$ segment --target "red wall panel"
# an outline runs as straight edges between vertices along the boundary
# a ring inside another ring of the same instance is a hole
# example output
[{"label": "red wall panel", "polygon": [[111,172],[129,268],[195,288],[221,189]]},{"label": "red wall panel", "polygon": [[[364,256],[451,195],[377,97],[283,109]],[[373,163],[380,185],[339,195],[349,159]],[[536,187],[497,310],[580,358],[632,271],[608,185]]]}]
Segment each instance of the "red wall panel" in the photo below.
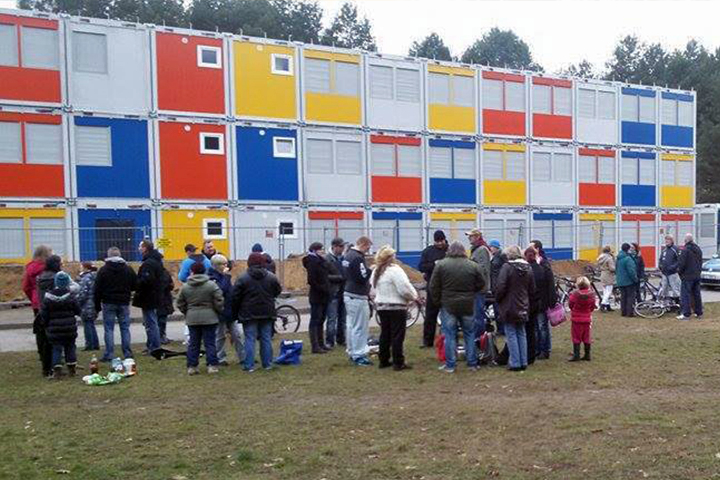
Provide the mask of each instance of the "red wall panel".
[{"label": "red wall panel", "polygon": [[421,178],[409,177],[372,176],[372,198],[374,202],[422,203],[422,183]]},{"label": "red wall panel", "polygon": [[202,45],[222,48],[222,40],[212,39],[169,33],[158,32],[156,36],[157,54],[157,61],[158,107],[162,110],[180,111],[222,114],[225,110],[224,87],[224,69],[198,67],[197,62],[197,46]]},{"label": "red wall panel", "polygon": [[655,268],[656,264],[656,250],[654,246],[644,246],[640,245],[640,250],[645,262],[646,267],[651,268]]},{"label": "red wall panel", "polygon": [[685,221],[685,222],[694,220],[692,214],[662,214],[661,216],[661,220],[664,221]]},{"label": "red wall panel", "polygon": [[414,137],[403,137],[380,135],[371,135],[371,142],[379,144],[396,144],[401,145],[418,146],[422,144],[420,138]]},{"label": "red wall panel", "polygon": [[543,114],[533,114],[533,135],[537,137],[571,139],[572,137],[572,117],[568,116],[564,116]]},{"label": "red wall panel", "polygon": [[312,220],[362,220],[364,216],[363,212],[332,211],[309,211],[308,214],[308,218]]},{"label": "red wall panel", "polygon": [[614,157],[616,153],[612,150],[596,149],[584,148],[579,148],[579,155],[596,156]]},{"label": "red wall panel", "polygon": [[483,132],[492,134],[515,135],[524,136],[526,132],[525,125],[525,112],[514,112],[495,110],[483,109]]},{"label": "red wall panel", "polygon": [[589,206],[615,206],[615,185],[610,184],[579,183],[579,204]]},{"label": "red wall panel", "polygon": [[[228,140],[224,126],[191,124],[168,122],[159,122],[159,139],[161,170],[161,189],[163,198],[182,199],[208,199],[227,200],[227,173],[226,155],[200,154],[200,132],[225,134],[224,145],[227,152]],[[189,131],[184,130],[186,126],[190,127]]]}]

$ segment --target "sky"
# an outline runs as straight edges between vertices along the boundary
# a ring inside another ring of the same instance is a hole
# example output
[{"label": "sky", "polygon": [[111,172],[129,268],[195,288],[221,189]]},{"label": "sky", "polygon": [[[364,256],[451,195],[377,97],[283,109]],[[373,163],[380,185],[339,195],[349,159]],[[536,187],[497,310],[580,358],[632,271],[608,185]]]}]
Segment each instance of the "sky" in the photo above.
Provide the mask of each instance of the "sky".
[{"label": "sky", "polygon": [[[717,24],[720,17],[720,1],[716,0],[415,0],[354,0],[359,10],[371,20],[379,51],[389,54],[406,54],[413,40],[420,39],[433,31],[437,32],[450,48],[452,55],[459,55],[476,39],[493,27],[512,30],[530,45],[535,61],[551,72],[586,59],[602,70],[619,38],[629,34],[638,35],[642,40],[653,43],[658,42],[668,49],[681,48],[693,37],[712,50],[720,46],[720,31]],[[326,12],[325,20],[328,24],[342,4],[342,0],[318,0]],[[0,0],[0,8],[13,8],[16,0]]]}]

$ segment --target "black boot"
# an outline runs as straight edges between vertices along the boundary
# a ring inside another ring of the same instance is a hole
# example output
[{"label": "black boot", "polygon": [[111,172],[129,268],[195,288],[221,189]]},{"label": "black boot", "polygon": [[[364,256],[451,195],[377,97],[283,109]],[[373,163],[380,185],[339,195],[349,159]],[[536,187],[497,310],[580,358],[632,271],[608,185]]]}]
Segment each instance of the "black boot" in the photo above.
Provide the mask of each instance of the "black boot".
[{"label": "black boot", "polygon": [[311,353],[316,354],[323,354],[327,352],[319,347],[319,343],[318,334],[318,330],[316,326],[310,327],[308,332],[309,334],[311,345]]},{"label": "black boot", "polygon": [[67,364],[68,372],[68,376],[70,377],[74,377],[76,374],[76,364]]},{"label": "black boot", "polygon": [[591,361],[591,344],[585,342],[584,347],[584,352],[585,352],[583,357],[582,360],[587,361]]},{"label": "black boot", "polygon": [[56,366],[54,367],[53,368],[53,373],[52,378],[55,380],[61,380],[63,375],[62,368],[61,366]]},{"label": "black boot", "polygon": [[325,345],[324,330],[323,325],[320,325],[317,330],[318,332],[318,344],[319,348],[325,352],[328,352],[332,350]]},{"label": "black boot", "polygon": [[576,362],[580,360],[580,344],[575,344],[574,342],[573,347],[573,355],[568,361],[572,362]]}]

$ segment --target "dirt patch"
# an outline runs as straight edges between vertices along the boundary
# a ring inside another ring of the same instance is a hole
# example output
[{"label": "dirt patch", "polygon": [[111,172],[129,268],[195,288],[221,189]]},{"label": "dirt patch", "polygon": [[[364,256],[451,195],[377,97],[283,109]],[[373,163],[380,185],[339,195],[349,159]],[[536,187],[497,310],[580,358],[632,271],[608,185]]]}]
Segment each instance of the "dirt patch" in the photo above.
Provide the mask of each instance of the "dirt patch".
[{"label": "dirt patch", "polygon": [[595,263],[584,260],[563,260],[561,261],[552,261],[552,267],[553,273],[557,276],[576,277],[589,274],[587,268]]}]

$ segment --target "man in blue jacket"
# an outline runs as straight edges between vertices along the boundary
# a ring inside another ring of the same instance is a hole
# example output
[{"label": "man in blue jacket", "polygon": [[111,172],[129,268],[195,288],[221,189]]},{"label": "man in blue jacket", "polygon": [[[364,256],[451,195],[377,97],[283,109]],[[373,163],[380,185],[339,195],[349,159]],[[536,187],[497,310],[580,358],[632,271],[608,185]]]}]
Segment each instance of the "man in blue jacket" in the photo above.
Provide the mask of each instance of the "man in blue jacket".
[{"label": "man in blue jacket", "polygon": [[190,269],[194,263],[201,262],[205,265],[205,271],[209,271],[212,266],[209,258],[202,253],[198,254],[196,245],[191,244],[187,244],[184,249],[187,256],[187,258],[182,261],[178,275],[179,282],[185,283],[190,275]]},{"label": "man in blue jacket", "polygon": [[346,324],[346,336],[347,352],[352,362],[358,366],[371,366],[372,362],[368,359],[368,326],[370,314],[368,300],[370,288],[369,280],[372,273],[365,261],[365,256],[370,250],[372,243],[368,237],[361,236],[356,243],[346,254],[342,264],[345,279],[344,298],[347,313]]}]

